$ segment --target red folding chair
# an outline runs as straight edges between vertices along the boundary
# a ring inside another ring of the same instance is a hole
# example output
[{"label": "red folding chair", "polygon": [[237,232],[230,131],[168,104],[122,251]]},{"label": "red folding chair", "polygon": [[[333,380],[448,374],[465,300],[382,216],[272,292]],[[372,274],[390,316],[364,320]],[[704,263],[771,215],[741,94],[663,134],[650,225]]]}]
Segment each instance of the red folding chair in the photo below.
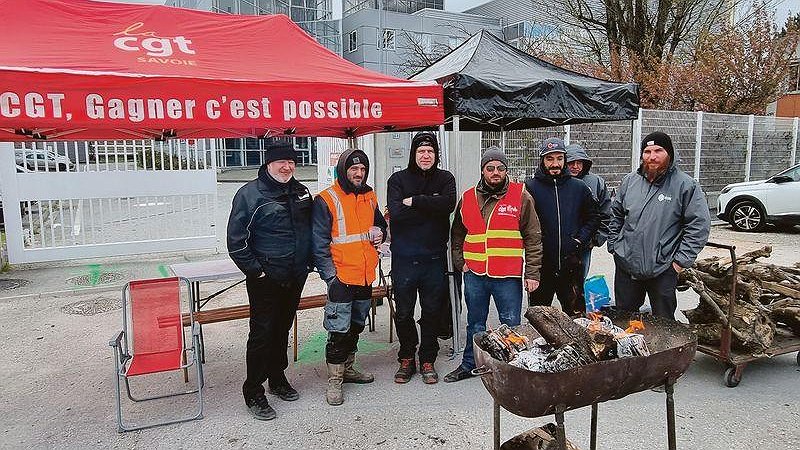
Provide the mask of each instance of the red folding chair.
[{"label": "red folding chair", "polygon": [[[123,328],[108,344],[114,348],[117,418],[119,432],[135,430],[161,425],[183,422],[202,418],[203,408],[202,396],[203,380],[202,365],[199,360],[199,324],[195,323],[189,307],[191,338],[188,349],[181,317],[182,303],[181,293],[185,291],[185,299],[187,304],[191,301],[189,283],[185,278],[167,278],[130,281],[123,290]],[[129,426],[123,422],[120,380],[124,381],[127,397],[134,402],[139,402],[197,393],[198,408],[191,416],[141,425]],[[132,395],[128,378],[172,371],[181,372],[193,365],[197,368],[197,388],[189,391],[139,398]]]}]

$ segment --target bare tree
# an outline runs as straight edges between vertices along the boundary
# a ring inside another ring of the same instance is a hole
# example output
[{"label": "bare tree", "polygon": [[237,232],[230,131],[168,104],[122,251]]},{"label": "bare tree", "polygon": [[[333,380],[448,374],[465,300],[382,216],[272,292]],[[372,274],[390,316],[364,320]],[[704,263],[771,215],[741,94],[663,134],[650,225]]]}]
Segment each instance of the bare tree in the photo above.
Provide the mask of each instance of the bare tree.
[{"label": "bare tree", "polygon": [[622,79],[624,60],[629,57],[636,59],[645,70],[651,69],[668,58],[673,58],[684,43],[690,49],[696,39],[728,21],[739,0],[563,0],[565,25],[581,30],[577,34],[579,42],[591,49],[598,63],[609,67],[611,76],[616,79]]},{"label": "bare tree", "polygon": [[400,38],[397,43],[397,51],[402,62],[398,66],[398,72],[403,75],[410,76],[434,63],[458,46],[450,44],[449,39],[447,43],[439,41],[435,38],[456,38],[459,44],[472,35],[463,23],[455,22],[438,26],[438,34],[421,33],[405,30],[398,30]]}]

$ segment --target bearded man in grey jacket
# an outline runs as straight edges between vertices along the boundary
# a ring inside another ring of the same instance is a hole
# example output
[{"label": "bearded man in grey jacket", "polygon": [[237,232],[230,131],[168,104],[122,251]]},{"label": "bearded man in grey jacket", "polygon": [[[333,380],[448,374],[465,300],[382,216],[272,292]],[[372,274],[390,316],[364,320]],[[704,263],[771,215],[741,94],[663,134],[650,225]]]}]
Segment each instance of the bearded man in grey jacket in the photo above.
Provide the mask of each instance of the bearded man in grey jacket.
[{"label": "bearded man in grey jacket", "polygon": [[669,136],[662,132],[653,132],[646,136],[641,143],[641,167],[624,177],[612,205],[612,211],[607,248],[614,258],[616,268],[614,286],[617,307],[622,310],[638,311],[647,293],[654,315],[674,320],[674,315],[677,305],[675,290],[679,273],[692,265],[707,242],[710,230],[710,214],[705,196],[696,180],[677,167],[678,158]]}]

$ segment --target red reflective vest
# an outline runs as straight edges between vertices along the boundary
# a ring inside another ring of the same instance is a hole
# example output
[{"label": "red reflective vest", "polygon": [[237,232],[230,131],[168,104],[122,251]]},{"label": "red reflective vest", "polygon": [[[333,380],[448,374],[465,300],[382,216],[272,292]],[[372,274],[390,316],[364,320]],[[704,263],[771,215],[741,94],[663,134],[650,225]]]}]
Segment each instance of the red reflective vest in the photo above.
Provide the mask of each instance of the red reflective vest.
[{"label": "red reflective vest", "polygon": [[496,203],[487,223],[483,219],[474,187],[466,191],[462,198],[461,218],[467,230],[463,250],[466,267],[475,274],[499,278],[506,277],[521,277],[523,273],[524,247],[519,222],[522,205],[522,194],[523,184],[510,182],[505,196]]},{"label": "red reflective vest", "polygon": [[343,283],[362,286],[371,285],[376,277],[375,272],[378,262],[378,254],[369,237],[369,228],[374,225],[375,210],[377,203],[377,198],[374,190],[358,195],[345,193],[336,181],[330,188],[326,189],[319,194],[327,205],[332,218],[331,241],[330,248],[333,262],[336,268],[337,278]]}]

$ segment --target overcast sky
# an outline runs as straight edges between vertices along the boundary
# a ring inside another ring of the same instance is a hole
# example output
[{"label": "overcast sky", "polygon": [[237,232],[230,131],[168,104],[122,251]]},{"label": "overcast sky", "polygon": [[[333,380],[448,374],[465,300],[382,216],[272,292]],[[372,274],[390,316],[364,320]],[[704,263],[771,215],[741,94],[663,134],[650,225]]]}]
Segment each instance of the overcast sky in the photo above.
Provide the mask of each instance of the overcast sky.
[{"label": "overcast sky", "polygon": [[[788,16],[795,13],[800,12],[800,0],[767,0],[776,5],[775,21],[779,28],[783,26]],[[486,2],[487,0],[444,0],[446,9],[452,11],[462,11],[465,9],[473,7]],[[135,3],[164,4],[166,0],[109,0],[112,1]],[[341,0],[333,0],[334,6],[334,14],[337,18],[341,16]]]}]

